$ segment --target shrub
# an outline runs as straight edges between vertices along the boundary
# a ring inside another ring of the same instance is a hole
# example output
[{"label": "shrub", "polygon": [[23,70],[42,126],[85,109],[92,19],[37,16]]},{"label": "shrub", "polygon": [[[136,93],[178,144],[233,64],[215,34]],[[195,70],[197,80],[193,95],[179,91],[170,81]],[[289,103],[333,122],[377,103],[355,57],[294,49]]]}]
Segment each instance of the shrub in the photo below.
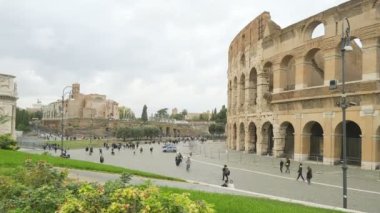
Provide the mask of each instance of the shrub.
[{"label": "shrub", "polygon": [[0,135],[0,149],[15,150],[17,150],[18,149],[17,144],[17,142],[12,138],[10,134],[3,134],[5,135]]}]

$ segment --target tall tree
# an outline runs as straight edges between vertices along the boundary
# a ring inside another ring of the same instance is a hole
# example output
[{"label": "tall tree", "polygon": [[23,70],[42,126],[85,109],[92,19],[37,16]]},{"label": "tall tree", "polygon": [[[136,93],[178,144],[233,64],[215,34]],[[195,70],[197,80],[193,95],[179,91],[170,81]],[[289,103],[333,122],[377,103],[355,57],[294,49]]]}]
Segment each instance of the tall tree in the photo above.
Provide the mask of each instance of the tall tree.
[{"label": "tall tree", "polygon": [[145,105],[144,104],[142,113],[141,117],[142,121],[147,122],[148,121],[147,106]]}]

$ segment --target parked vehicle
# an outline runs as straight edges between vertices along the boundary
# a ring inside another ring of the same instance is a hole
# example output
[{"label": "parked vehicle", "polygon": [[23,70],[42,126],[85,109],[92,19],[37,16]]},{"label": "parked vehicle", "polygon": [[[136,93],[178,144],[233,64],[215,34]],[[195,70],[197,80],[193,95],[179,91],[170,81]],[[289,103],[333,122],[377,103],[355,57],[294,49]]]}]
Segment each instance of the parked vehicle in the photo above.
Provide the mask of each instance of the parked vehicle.
[{"label": "parked vehicle", "polygon": [[169,145],[171,146],[166,146],[162,148],[162,151],[165,152],[177,152],[177,149],[175,145]]}]

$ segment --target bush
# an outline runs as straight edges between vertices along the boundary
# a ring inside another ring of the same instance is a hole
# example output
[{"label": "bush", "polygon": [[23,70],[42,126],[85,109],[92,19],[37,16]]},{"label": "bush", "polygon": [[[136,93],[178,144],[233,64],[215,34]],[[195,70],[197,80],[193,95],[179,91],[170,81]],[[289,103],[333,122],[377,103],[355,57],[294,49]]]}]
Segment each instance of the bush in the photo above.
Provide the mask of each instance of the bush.
[{"label": "bush", "polygon": [[17,144],[17,142],[12,138],[10,134],[6,134],[4,135],[0,135],[0,149],[12,150],[16,150],[18,149]]},{"label": "bush", "polygon": [[9,177],[0,177],[0,212],[59,212],[63,213],[92,212],[165,212],[169,213],[184,212],[192,213],[193,212],[202,213],[215,212],[210,205],[202,201],[194,201],[190,199],[188,194],[164,193],[150,183],[140,186],[130,186],[126,185],[132,177],[129,173],[124,172],[118,180],[109,181],[103,186],[96,183],[88,183],[66,182],[67,172],[58,172],[49,164],[43,161],[35,162],[27,160],[22,168],[17,168],[15,174]]}]

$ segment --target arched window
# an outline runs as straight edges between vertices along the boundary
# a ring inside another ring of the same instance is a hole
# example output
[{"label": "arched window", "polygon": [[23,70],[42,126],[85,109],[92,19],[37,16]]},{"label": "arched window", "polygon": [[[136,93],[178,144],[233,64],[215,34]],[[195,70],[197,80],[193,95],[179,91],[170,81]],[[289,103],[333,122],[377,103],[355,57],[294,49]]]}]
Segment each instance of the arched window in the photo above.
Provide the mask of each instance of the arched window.
[{"label": "arched window", "polygon": [[281,89],[282,87],[284,91],[293,90],[295,89],[295,60],[293,56],[289,55],[284,57],[281,63],[281,68],[280,83]]},{"label": "arched window", "polygon": [[305,59],[305,67],[304,80],[304,84],[308,87],[324,85],[324,58],[322,53],[320,49],[318,48],[313,48],[306,54]]}]

